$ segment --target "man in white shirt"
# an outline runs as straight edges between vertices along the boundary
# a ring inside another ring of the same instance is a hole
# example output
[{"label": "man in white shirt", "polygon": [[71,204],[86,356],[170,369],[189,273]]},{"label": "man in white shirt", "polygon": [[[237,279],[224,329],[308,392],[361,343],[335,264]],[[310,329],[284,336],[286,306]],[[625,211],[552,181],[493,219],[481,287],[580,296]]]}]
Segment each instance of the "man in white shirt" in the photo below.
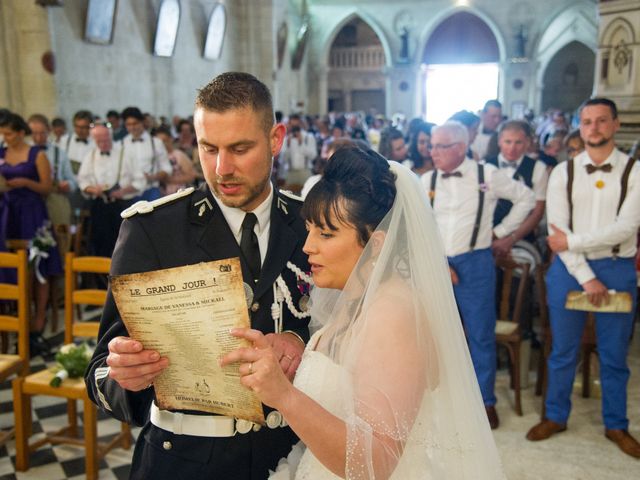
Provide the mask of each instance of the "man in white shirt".
[{"label": "man in white shirt", "polygon": [[[492,165],[477,162],[466,157],[468,138],[467,128],[459,122],[450,121],[432,130],[432,156],[436,169],[423,175],[422,180],[429,194],[449,262],[456,300],[465,326],[470,352],[491,427],[498,428],[499,421],[495,408],[496,398],[494,392],[496,361],[495,327],[496,323],[495,298],[495,266],[491,249],[492,237],[503,238],[514,233],[534,207],[535,197],[531,190]],[[513,206],[502,222],[494,227],[492,222],[495,208],[500,197],[513,201]]]},{"label": "man in white shirt", "polygon": [[502,104],[497,100],[488,100],[485,104],[481,114],[481,122],[480,130],[475,139],[471,145],[471,149],[474,153],[475,158],[482,159],[486,157],[488,148],[491,138],[498,134],[496,131],[498,126],[502,121]]},{"label": "man in white shirt", "polygon": [[65,153],[70,160],[73,172],[77,175],[81,164],[86,155],[96,146],[90,136],[90,131],[93,120],[93,115],[88,110],[80,110],[74,114],[73,121],[73,133],[68,133],[59,138],[57,144]]},{"label": "man in white shirt", "polygon": [[146,176],[146,185],[142,192],[141,199],[150,201],[161,197],[159,183],[167,180],[172,173],[172,167],[166,149],[160,140],[151,136],[144,128],[144,114],[136,107],[129,107],[123,110],[122,115],[126,128],[129,133],[122,141],[122,145],[125,150],[134,160],[135,168]]},{"label": "man in white shirt", "polygon": [[292,114],[289,118],[287,135],[280,158],[284,161],[288,169],[286,177],[287,184],[302,185],[311,174],[312,163],[317,155],[317,143],[313,134],[303,129],[301,119],[298,114]]},{"label": "man in white shirt", "polygon": [[78,182],[81,192],[91,200],[91,250],[94,255],[111,257],[117,238],[122,219],[120,215],[121,211],[128,207],[132,199],[141,193],[145,187],[146,181],[142,172],[135,167],[133,157],[119,145],[112,142],[111,133],[107,127],[101,125],[94,127],[91,134],[97,146],[89,152],[83,161],[78,176]]},{"label": "man in white shirt", "polygon": [[[492,245],[495,253],[499,255],[508,254],[516,241],[525,239],[531,243],[535,242],[534,230],[540,222],[545,212],[545,204],[548,179],[548,171],[546,165],[525,155],[530,143],[531,133],[531,128],[528,123],[520,120],[511,120],[503,123],[500,127],[498,133],[498,141],[500,152],[497,157],[487,158],[486,162],[494,165],[503,170],[514,179],[523,183],[534,191],[536,202],[535,207],[526,219],[513,234],[494,241]],[[494,225],[498,225],[510,211],[512,204],[507,200],[499,200],[494,216]]]},{"label": "man in white shirt", "polygon": [[640,222],[640,164],[615,148],[614,136],[620,126],[615,103],[605,98],[593,98],[584,103],[580,110],[580,133],[587,149],[572,160],[558,165],[550,176],[547,197],[547,212],[550,229],[549,247],[557,253],[546,276],[551,329],[553,341],[548,363],[548,387],[545,400],[546,417],[528,432],[527,439],[534,441],[543,440],[566,429],[571,406],[570,400],[582,334],[587,316],[587,312],[564,309],[566,297],[570,291],[583,291],[595,307],[608,302],[609,291],[628,292],[633,298],[631,313],[595,313],[596,330],[602,392],[602,410],[605,426],[605,435],[627,454],[640,459],[640,444],[628,433],[627,402],[627,386],[630,373],[626,360],[633,324],[637,291],[637,278],[635,269],[636,237]]}]

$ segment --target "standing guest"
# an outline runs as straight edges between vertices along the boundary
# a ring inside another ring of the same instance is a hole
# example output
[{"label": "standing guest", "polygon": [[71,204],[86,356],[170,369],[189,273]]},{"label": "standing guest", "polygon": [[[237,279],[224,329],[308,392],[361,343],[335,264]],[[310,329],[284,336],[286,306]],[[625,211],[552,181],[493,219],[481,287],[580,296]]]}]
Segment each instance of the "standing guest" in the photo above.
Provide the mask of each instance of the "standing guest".
[{"label": "standing guest", "polygon": [[72,213],[69,195],[77,190],[77,183],[68,158],[63,150],[49,140],[50,131],[48,119],[44,115],[35,114],[28,118],[28,124],[34,145],[42,148],[49,160],[52,176],[52,190],[46,197],[46,204],[49,217],[51,221],[58,245],[58,249],[62,259],[71,248],[71,232],[70,227],[72,219]]},{"label": "standing guest", "polygon": [[[302,204],[274,189],[270,181],[273,158],[279,151],[286,135],[285,125],[275,124],[270,92],[263,83],[247,73],[228,72],[216,77],[197,94],[194,119],[201,161],[207,182],[199,191],[187,190],[162,199],[163,206],[149,202],[143,205],[142,214],[134,206],[126,213],[112,261],[111,275],[150,271],[233,257],[240,257],[246,289],[254,295],[249,314],[252,328],[262,331],[274,347],[282,368],[291,380],[301,359],[304,343],[300,338],[308,339],[307,314],[298,310],[309,264],[301,250],[306,230],[299,213]],[[194,411],[160,411],[154,402],[154,379],[168,366],[168,360],[129,337],[110,293],[102,317],[98,344],[86,375],[89,396],[106,412],[120,420],[144,426],[137,440],[130,474],[132,479],[171,478],[210,478],[235,480],[264,479],[297,440],[290,428],[279,422],[238,432],[235,418]],[[275,332],[272,312],[275,308],[281,313],[284,330]],[[276,290],[284,295],[283,281],[293,303],[280,302]]]},{"label": "standing guest", "polygon": [[167,151],[172,168],[172,174],[166,181],[161,184],[161,193],[163,196],[175,193],[179,190],[187,187],[195,181],[196,177],[196,172],[191,159],[181,150],[174,147],[174,144],[169,127],[159,127],[156,131],[155,136],[161,140]]},{"label": "standing guest", "polygon": [[637,293],[637,280],[635,268],[636,236],[640,223],[640,164],[615,148],[614,138],[620,124],[615,103],[607,98],[593,98],[584,102],[580,110],[580,134],[585,143],[585,151],[554,169],[550,177],[547,198],[550,248],[557,253],[546,276],[552,343],[548,364],[548,386],[545,399],[546,417],[528,432],[527,439],[534,441],[543,440],[566,429],[571,407],[571,395],[582,334],[587,316],[587,312],[565,309],[566,294],[571,291],[584,291],[591,303],[597,307],[609,302],[609,291],[628,292],[633,298],[633,307],[630,313],[594,313],[602,392],[602,411],[605,427],[605,436],[627,454],[640,459],[640,444],[628,433],[627,400],[627,386],[630,373],[626,360],[632,331]]},{"label": "standing guest", "polygon": [[497,100],[488,100],[484,106],[481,115],[481,125],[480,130],[476,137],[474,142],[470,144],[470,148],[475,154],[476,158],[481,159],[493,155],[488,155],[489,145],[492,138],[497,138],[497,127],[502,121],[502,104]]},{"label": "standing guest", "polygon": [[192,122],[186,119],[182,119],[178,125],[178,135],[175,141],[173,142],[177,150],[181,151],[190,158],[192,158],[194,149],[197,147],[197,142]]},{"label": "standing guest", "polygon": [[410,144],[409,151],[409,159],[413,162],[413,166],[412,170],[419,176],[433,169],[433,161],[431,155],[431,134],[432,124],[427,124],[426,122],[422,122],[422,124],[416,127],[416,131]]},{"label": "standing guest", "polygon": [[173,171],[165,147],[159,139],[153,138],[145,128],[143,121],[145,117],[137,107],[129,107],[123,110],[122,115],[128,134],[122,141],[123,147],[134,160],[136,169],[145,175],[147,183],[141,196],[143,200],[153,200],[161,197],[159,185],[167,180]]},{"label": "standing guest", "polygon": [[572,159],[585,150],[585,145],[580,135],[580,131],[581,130],[577,129],[572,131],[564,138],[563,142],[566,152],[567,159]]},{"label": "standing guest", "polygon": [[130,205],[132,199],[142,191],[146,183],[141,171],[136,170],[133,158],[118,144],[113,143],[109,129],[104,126],[100,125],[94,127],[91,133],[96,146],[83,161],[78,177],[78,182],[82,193],[91,200],[91,229],[90,243],[92,255],[111,257],[118,235],[121,222],[120,212]]},{"label": "standing guest", "polygon": [[[50,193],[52,188],[52,176],[49,162],[42,148],[27,144],[24,137],[30,133],[28,125],[20,115],[11,113],[0,124],[0,133],[3,137],[6,146],[0,149],[0,175],[5,178],[8,189],[5,193],[2,207],[7,210],[0,212],[3,223],[0,228],[5,234],[5,238],[32,240],[37,236],[44,237],[52,237],[45,203],[43,197]],[[49,277],[62,274],[61,260],[57,247],[39,253],[34,251],[34,271],[35,315],[31,318],[30,349],[35,354],[49,352],[49,346],[42,336],[46,321],[46,310],[49,294]]]},{"label": "standing guest", "polygon": [[116,110],[109,110],[106,115],[107,121],[112,133],[112,137],[113,141],[117,142],[122,140],[127,134],[127,130],[122,123],[120,115]]},{"label": "standing guest", "polygon": [[73,126],[74,132],[64,135],[58,140],[57,145],[65,152],[71,163],[72,169],[74,174],[78,173],[82,161],[86,156],[88,152],[92,150],[95,146],[90,136],[90,131],[93,121],[93,115],[88,110],[81,110],[76,112],[73,118]]},{"label": "standing guest", "polygon": [[[406,161],[407,159],[408,150],[402,132],[394,127],[388,127],[381,132],[381,138],[378,152],[384,157],[390,160],[402,163]],[[412,165],[408,165],[407,166],[412,167]]]},{"label": "standing guest", "polygon": [[317,154],[317,146],[315,136],[303,128],[301,117],[297,114],[292,114],[289,118],[287,129],[287,136],[280,157],[280,161],[285,163],[287,169],[286,176],[286,183],[290,185],[302,185],[311,174],[312,163]]},{"label": "standing guest", "polygon": [[53,142],[59,145],[60,143],[60,139],[65,135],[67,131],[66,124],[65,120],[59,117],[57,117],[52,120],[51,125],[52,132],[53,136]]},{"label": "standing guest", "polygon": [[[0,124],[1,124],[6,121],[6,119],[12,114],[9,110],[4,108],[0,108]],[[0,148],[4,147],[5,145],[3,136],[0,133]]]},{"label": "standing guest", "polygon": [[321,154],[320,156],[324,159],[328,159],[328,147],[330,143],[339,138],[343,138],[345,135],[345,125],[343,119],[337,119],[332,125],[330,130],[331,134],[324,142],[321,149]]},{"label": "standing guest", "polygon": [[[451,121],[432,129],[432,155],[436,169],[426,173],[421,179],[429,193],[448,258],[455,295],[467,335],[470,351],[490,425],[494,429],[498,427],[499,421],[495,407],[496,399],[494,391],[496,368],[496,354],[495,331],[496,320],[495,301],[495,267],[491,247],[492,238],[504,238],[515,232],[535,205],[535,198],[532,191],[493,165],[476,162],[466,157],[468,135],[467,130],[461,123]],[[500,224],[493,226],[493,216],[499,199],[507,199],[514,204]]]},{"label": "standing guest", "polygon": [[[528,148],[532,132],[528,123],[520,120],[512,120],[502,123],[498,131],[498,140],[500,153],[497,157],[487,158],[486,162],[504,170],[506,174],[514,179],[523,183],[535,193],[536,205],[525,220],[512,234],[493,241],[492,247],[496,255],[508,255],[515,243],[523,238],[531,243],[535,243],[535,230],[544,215],[548,174],[547,168],[543,162],[535,160],[525,155]],[[495,209],[493,225],[499,225],[510,211],[512,206],[511,201],[500,199]]]},{"label": "standing guest", "polygon": [[[469,137],[469,145],[473,144],[477,136],[480,123],[480,117],[479,117],[473,113],[466,110],[462,110],[453,114],[448,120],[457,121],[463,124],[467,129]],[[472,149],[468,147],[466,157],[476,160],[480,160]]]}]

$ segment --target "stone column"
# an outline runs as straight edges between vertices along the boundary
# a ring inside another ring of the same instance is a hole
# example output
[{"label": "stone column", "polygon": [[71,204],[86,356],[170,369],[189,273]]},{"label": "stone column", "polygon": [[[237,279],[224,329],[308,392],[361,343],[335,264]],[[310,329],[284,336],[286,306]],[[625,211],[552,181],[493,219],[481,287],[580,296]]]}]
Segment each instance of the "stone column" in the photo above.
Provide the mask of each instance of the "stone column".
[{"label": "stone column", "polygon": [[36,112],[51,116],[56,113],[57,102],[54,76],[44,69],[42,61],[44,53],[51,51],[51,44],[47,9],[36,5],[34,1],[12,0],[2,0],[0,6],[0,104],[22,115],[27,116]]}]

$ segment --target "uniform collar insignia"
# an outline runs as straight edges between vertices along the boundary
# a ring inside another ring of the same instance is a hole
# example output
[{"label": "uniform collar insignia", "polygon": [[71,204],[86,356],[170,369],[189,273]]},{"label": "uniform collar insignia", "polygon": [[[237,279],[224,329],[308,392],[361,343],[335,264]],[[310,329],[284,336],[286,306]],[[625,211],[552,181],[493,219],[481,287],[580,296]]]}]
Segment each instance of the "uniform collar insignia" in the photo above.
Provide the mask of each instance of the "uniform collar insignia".
[{"label": "uniform collar insignia", "polygon": [[287,210],[288,203],[280,197],[278,195],[277,200],[277,208],[281,210],[286,214],[288,215],[288,208]]},{"label": "uniform collar insignia", "polygon": [[197,202],[194,203],[194,207],[198,207],[198,211],[197,215],[198,217],[202,217],[207,211],[209,211],[213,210],[213,207],[211,203],[208,198],[207,199],[206,197],[201,200]]}]

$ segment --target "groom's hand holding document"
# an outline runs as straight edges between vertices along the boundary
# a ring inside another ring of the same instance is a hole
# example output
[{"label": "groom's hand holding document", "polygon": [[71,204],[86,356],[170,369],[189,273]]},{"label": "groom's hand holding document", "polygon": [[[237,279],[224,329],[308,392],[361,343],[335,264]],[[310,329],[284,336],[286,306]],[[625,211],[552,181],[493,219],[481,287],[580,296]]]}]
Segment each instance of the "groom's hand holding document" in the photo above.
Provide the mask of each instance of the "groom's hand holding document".
[{"label": "groom's hand holding document", "polygon": [[111,367],[111,376],[127,389],[140,390],[153,383],[157,404],[160,409],[201,411],[237,417],[264,424],[264,417],[260,401],[252,392],[242,387],[239,381],[238,364],[220,368],[218,361],[224,354],[249,343],[231,336],[230,329],[240,327],[250,328],[239,259],[233,258],[187,266],[142,273],[116,276],[112,278],[112,291],[117,305],[131,338],[118,337],[110,342],[108,363]]}]

